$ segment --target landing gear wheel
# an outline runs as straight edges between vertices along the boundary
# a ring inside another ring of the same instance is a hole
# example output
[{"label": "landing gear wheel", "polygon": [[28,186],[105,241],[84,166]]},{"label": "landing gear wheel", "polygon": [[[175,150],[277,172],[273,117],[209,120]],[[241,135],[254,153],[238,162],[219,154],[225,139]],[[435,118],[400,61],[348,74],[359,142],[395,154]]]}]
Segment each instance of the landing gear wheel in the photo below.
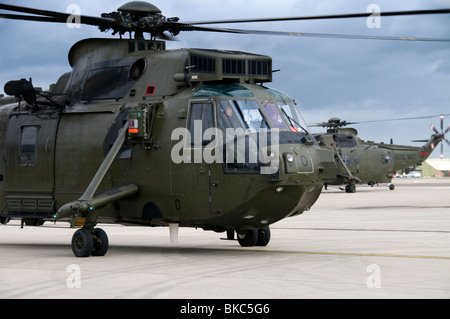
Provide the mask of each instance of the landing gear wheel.
[{"label": "landing gear wheel", "polygon": [[244,234],[237,234],[237,239],[239,243],[242,247],[250,247],[255,246],[258,240],[258,231],[256,230],[249,230]]},{"label": "landing gear wheel", "polygon": [[268,227],[264,228],[262,228],[258,230],[258,239],[255,245],[258,246],[267,246],[268,242],[269,243],[271,235],[270,228]]},{"label": "landing gear wheel", "polygon": [[348,193],[355,193],[356,191],[356,186],[353,184],[347,184],[345,188],[345,192]]},{"label": "landing gear wheel", "polygon": [[92,233],[88,230],[84,228],[81,228],[75,232],[72,238],[72,250],[75,256],[78,257],[88,257],[92,254],[94,247],[94,242]]},{"label": "landing gear wheel", "polygon": [[389,190],[394,190],[395,189],[395,185],[393,184],[389,184],[389,186],[388,184]]},{"label": "landing gear wheel", "polygon": [[107,253],[109,245],[109,241],[106,233],[103,229],[99,228],[95,228],[92,233],[93,239],[93,247],[92,256],[103,256]]}]

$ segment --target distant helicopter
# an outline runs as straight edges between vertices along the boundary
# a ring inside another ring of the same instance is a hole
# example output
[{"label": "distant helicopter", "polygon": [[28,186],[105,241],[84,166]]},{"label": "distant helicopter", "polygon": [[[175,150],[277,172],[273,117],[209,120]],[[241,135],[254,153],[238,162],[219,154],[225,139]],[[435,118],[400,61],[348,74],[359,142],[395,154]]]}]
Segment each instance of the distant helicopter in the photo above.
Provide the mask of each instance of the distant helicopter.
[{"label": "distant helicopter", "polygon": [[[323,183],[334,180],[336,175],[333,151],[320,148],[291,97],[263,85],[272,81],[272,59],[267,56],[243,52],[201,49],[166,50],[166,41],[185,31],[223,32],[237,34],[257,34],[340,37],[344,36],[205,27],[200,25],[227,23],[366,17],[372,13],[269,19],[207,21],[183,23],[176,17],[166,19],[155,5],[140,1],[133,1],[99,17],[79,16],[80,23],[99,27],[101,31],[111,30],[121,39],[86,39],[75,44],[68,53],[72,71],[62,75],[50,91],[35,90],[31,80],[22,79],[6,82],[4,90],[10,97],[2,98],[0,112],[0,220],[4,224],[11,219],[20,219],[25,225],[41,225],[46,221],[68,221],[72,227],[81,227],[72,237],[72,250],[76,257],[104,256],[108,249],[108,237],[102,229],[95,227],[99,223],[115,223],[129,225],[168,226],[174,239],[179,226],[236,234],[241,246],[266,246],[270,239],[270,225],[284,218],[301,214],[312,206],[320,195]],[[68,23],[69,14],[5,4],[0,4],[0,9],[27,14],[0,14],[0,18],[43,22]],[[385,12],[387,16],[414,14],[438,14],[450,12],[446,9],[406,12]],[[357,38],[406,40],[400,37],[353,37]],[[446,39],[414,38],[418,41],[450,41]],[[130,33],[130,39],[121,38],[126,33]],[[18,100],[9,105],[11,96]]]},{"label": "distant helicopter", "polygon": [[310,124],[310,126],[322,127],[327,128],[327,132],[313,134],[318,141],[320,146],[326,149],[333,150],[335,154],[336,168],[336,179],[331,183],[325,183],[332,185],[345,185],[345,191],[348,193],[355,193],[357,183],[366,183],[371,186],[380,183],[388,183],[389,190],[395,190],[395,185],[391,181],[395,172],[420,164],[428,158],[437,145],[444,141],[450,145],[449,141],[445,138],[445,134],[450,130],[450,127],[444,131],[443,116],[441,116],[441,129],[440,133],[433,125],[432,128],[435,133],[429,140],[417,140],[412,142],[424,142],[425,144],[419,147],[392,144],[392,139],[390,144],[381,143],[377,143],[370,141],[364,141],[359,138],[357,130],[353,128],[346,128],[347,125],[366,123],[364,122],[347,122],[337,118],[330,118],[328,122]]}]

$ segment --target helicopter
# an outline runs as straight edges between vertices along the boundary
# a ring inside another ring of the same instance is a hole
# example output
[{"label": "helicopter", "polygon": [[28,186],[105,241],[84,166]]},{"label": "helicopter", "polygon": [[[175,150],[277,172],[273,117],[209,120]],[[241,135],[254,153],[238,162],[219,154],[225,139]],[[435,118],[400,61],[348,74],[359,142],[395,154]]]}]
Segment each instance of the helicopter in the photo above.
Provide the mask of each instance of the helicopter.
[{"label": "helicopter", "polygon": [[[4,91],[9,97],[0,99],[0,222],[5,223],[12,219],[20,219],[24,225],[41,225],[47,221],[69,222],[71,227],[79,228],[72,237],[72,251],[76,257],[103,256],[108,252],[109,240],[105,231],[95,226],[100,223],[169,227],[171,239],[175,241],[178,227],[193,227],[216,232],[227,232],[229,240],[236,233],[239,244],[244,247],[265,246],[270,242],[270,225],[284,218],[299,215],[311,208],[319,197],[323,184],[336,179],[334,152],[320,147],[304,120],[294,100],[282,92],[265,86],[272,81],[272,57],[253,53],[206,49],[186,49],[166,50],[166,42],[182,32],[188,31],[291,36],[300,33],[221,28],[204,26],[208,24],[255,22],[262,19],[183,22],[177,17],[167,18],[155,5],[142,1],[132,1],[100,17],[78,16],[80,23],[118,34],[120,38],[84,39],[74,44],[68,54],[71,71],[62,75],[49,91],[37,90],[30,79],[12,80],[5,84]],[[18,12],[23,14],[0,13],[0,18],[41,22],[68,23],[69,14],[0,3],[0,10]],[[372,13],[267,19],[271,21],[366,17]],[[450,13],[449,9],[406,12],[386,12],[385,15]],[[333,36],[337,35],[300,34],[303,36]],[[131,34],[129,40],[122,37],[127,33]],[[415,38],[419,41],[437,40]]]},{"label": "helicopter", "polygon": [[[350,122],[344,121],[336,117],[328,119],[328,122],[310,124],[310,127],[320,127],[327,128],[326,133],[315,133],[313,134],[323,148],[333,150],[335,154],[336,168],[336,179],[330,185],[345,185],[345,193],[355,193],[357,183],[366,183],[371,186],[380,183],[388,183],[389,190],[395,190],[395,185],[391,183],[393,177],[397,171],[407,169],[413,166],[419,165],[427,159],[438,144],[441,143],[441,154],[443,154],[443,142],[450,144],[444,135],[450,130],[450,126],[444,132],[443,116],[440,115],[441,131],[439,131],[432,125],[431,127],[434,133],[428,140],[416,140],[412,142],[422,142],[426,144],[419,146],[410,146],[393,144],[393,140],[388,144],[361,140],[358,136],[358,131],[354,128],[345,126],[376,121],[356,122]],[[380,121],[392,121],[390,120],[377,120]]]}]

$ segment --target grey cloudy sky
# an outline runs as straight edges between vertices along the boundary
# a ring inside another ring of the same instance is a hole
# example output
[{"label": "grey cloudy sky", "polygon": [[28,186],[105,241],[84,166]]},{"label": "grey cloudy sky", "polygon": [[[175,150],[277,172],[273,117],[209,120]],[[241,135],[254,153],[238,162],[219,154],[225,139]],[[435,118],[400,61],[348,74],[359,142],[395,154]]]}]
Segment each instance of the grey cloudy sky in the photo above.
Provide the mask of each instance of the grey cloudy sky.
[{"label": "grey cloudy sky", "polygon": [[[450,114],[450,43],[309,38],[186,32],[178,36],[178,41],[168,43],[168,49],[191,47],[245,51],[268,55],[273,58],[273,68],[282,70],[274,74],[274,79],[270,86],[291,95],[299,104],[307,123],[326,121],[333,116],[349,121],[365,121],[445,114]],[[80,39],[91,37],[111,37],[111,33],[102,33],[95,27],[83,26],[79,29],[70,29],[63,24],[0,20],[0,93],[5,82],[13,79],[32,78],[35,85],[45,88],[56,81],[61,74],[70,70],[67,60],[67,54],[71,46]],[[450,0],[303,0],[151,0],[153,4],[160,8],[166,17],[178,16],[183,21],[248,18],[259,18],[366,12],[369,5],[375,4],[385,11],[450,8]],[[380,28],[368,28],[366,19],[281,22],[226,25],[219,26],[266,30],[422,37],[450,38],[450,14],[436,16],[382,17]],[[395,143],[407,145],[421,145],[410,141],[418,139],[425,139],[431,136],[430,124],[439,125],[439,116],[431,119],[404,121],[396,121],[356,125],[361,139],[387,143],[392,137]],[[26,0],[20,1],[0,0],[4,3],[65,12],[70,4],[79,5],[82,15],[99,16],[102,12],[113,12],[127,0],[92,1],[80,0]],[[445,158],[450,157],[450,147],[445,145]],[[433,153],[431,157],[439,157],[440,148]],[[450,125],[450,115],[445,120],[446,126]]]}]

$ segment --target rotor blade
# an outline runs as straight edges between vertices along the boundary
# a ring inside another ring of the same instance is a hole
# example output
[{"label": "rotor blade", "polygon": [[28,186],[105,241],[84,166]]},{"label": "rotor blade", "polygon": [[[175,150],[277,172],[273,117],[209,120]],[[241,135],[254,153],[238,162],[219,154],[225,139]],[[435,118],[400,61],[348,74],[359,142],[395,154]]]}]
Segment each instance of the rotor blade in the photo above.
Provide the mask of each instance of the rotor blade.
[{"label": "rotor blade", "polygon": [[293,32],[279,31],[250,30],[242,29],[220,28],[207,28],[188,25],[184,25],[181,29],[181,31],[201,31],[216,32],[231,33],[244,34],[267,35],[283,36],[304,37],[334,38],[349,39],[358,39],[381,40],[423,41],[440,42],[450,42],[450,39],[432,38],[417,38],[411,37],[389,36],[378,36],[360,35],[338,34],[314,33]]},{"label": "rotor blade", "polygon": [[450,146],[450,142],[446,139],[443,140]]},{"label": "rotor blade", "polygon": [[66,18],[70,15],[66,13],[64,13],[46,10],[37,9],[31,8],[12,5],[6,4],[0,4],[0,9],[10,11],[25,13],[58,18]]},{"label": "rotor blade", "polygon": [[6,19],[21,20],[30,21],[49,22],[50,22],[64,23],[68,21],[66,19],[51,17],[37,16],[23,15],[5,14],[1,14],[0,12],[0,18]]},{"label": "rotor blade", "polygon": [[[70,23],[70,19],[74,17],[74,15],[67,13],[62,13],[53,11],[36,9],[5,4],[0,4],[0,9],[4,10],[20,12],[25,13],[35,14],[37,16],[29,15],[20,15],[4,14],[0,14],[0,18],[19,20],[35,21],[46,22]],[[80,19],[79,23],[82,24],[98,26],[102,28],[109,28],[117,24],[116,20],[109,18],[85,16],[81,15],[77,17]]]},{"label": "rotor blade", "polygon": [[450,126],[449,126],[444,133],[445,134],[447,134],[450,130]]},{"label": "rotor blade", "polygon": [[[342,14],[330,15],[308,16],[294,17],[274,18],[252,19],[239,19],[223,20],[205,21],[189,22],[185,22],[185,24],[195,25],[208,24],[240,23],[255,22],[263,22],[286,21],[313,20],[328,19],[360,18],[373,16],[374,12],[366,12],[364,13]],[[433,9],[431,10],[424,10],[402,11],[380,12],[380,16],[401,16],[418,15],[437,14],[441,14],[450,13],[450,9]]]},{"label": "rotor blade", "polygon": [[[389,119],[373,120],[356,122],[353,123],[360,124],[364,123],[381,122],[393,121],[410,120],[414,120],[423,119],[434,118],[442,115],[431,115],[429,116],[423,116],[413,117],[403,118]],[[444,114],[446,115],[450,115],[450,114]]]},{"label": "rotor blade", "polygon": [[444,116],[440,116],[440,120],[441,132],[443,132],[444,128],[443,124],[444,118]]},{"label": "rotor blade", "polygon": [[[60,23],[73,23],[69,16],[66,18],[49,17],[41,16],[24,15],[2,14],[0,12],[0,18],[7,19],[29,21],[47,22]],[[112,28],[117,25],[116,21],[112,19],[106,18],[89,17],[85,16],[81,16],[79,22],[81,24],[97,26],[103,29],[107,29]]]},{"label": "rotor blade", "polygon": [[[372,123],[381,122],[402,121],[405,120],[413,120],[426,119],[438,117],[442,116],[446,116],[450,115],[450,114],[443,114],[445,115],[440,115],[420,116],[414,117],[400,118],[388,119],[370,120],[366,121],[350,122],[346,122],[347,125],[360,124]],[[310,123],[307,125],[312,126],[324,126],[328,125],[329,122],[324,122],[322,123]],[[435,130],[436,133],[439,134],[439,132],[433,128],[434,126],[435,125],[431,125],[431,129]],[[450,131],[450,126],[449,126],[446,132]]]},{"label": "rotor blade", "polygon": [[241,34],[245,34],[242,30],[238,29],[218,28],[201,27],[190,25],[181,24],[177,24],[181,26],[176,26],[178,25],[176,24],[170,23],[180,30],[181,31],[196,31],[215,32]]},{"label": "rotor blade", "polygon": [[435,125],[431,125],[431,129],[437,134],[440,135],[439,131],[433,126]]}]

